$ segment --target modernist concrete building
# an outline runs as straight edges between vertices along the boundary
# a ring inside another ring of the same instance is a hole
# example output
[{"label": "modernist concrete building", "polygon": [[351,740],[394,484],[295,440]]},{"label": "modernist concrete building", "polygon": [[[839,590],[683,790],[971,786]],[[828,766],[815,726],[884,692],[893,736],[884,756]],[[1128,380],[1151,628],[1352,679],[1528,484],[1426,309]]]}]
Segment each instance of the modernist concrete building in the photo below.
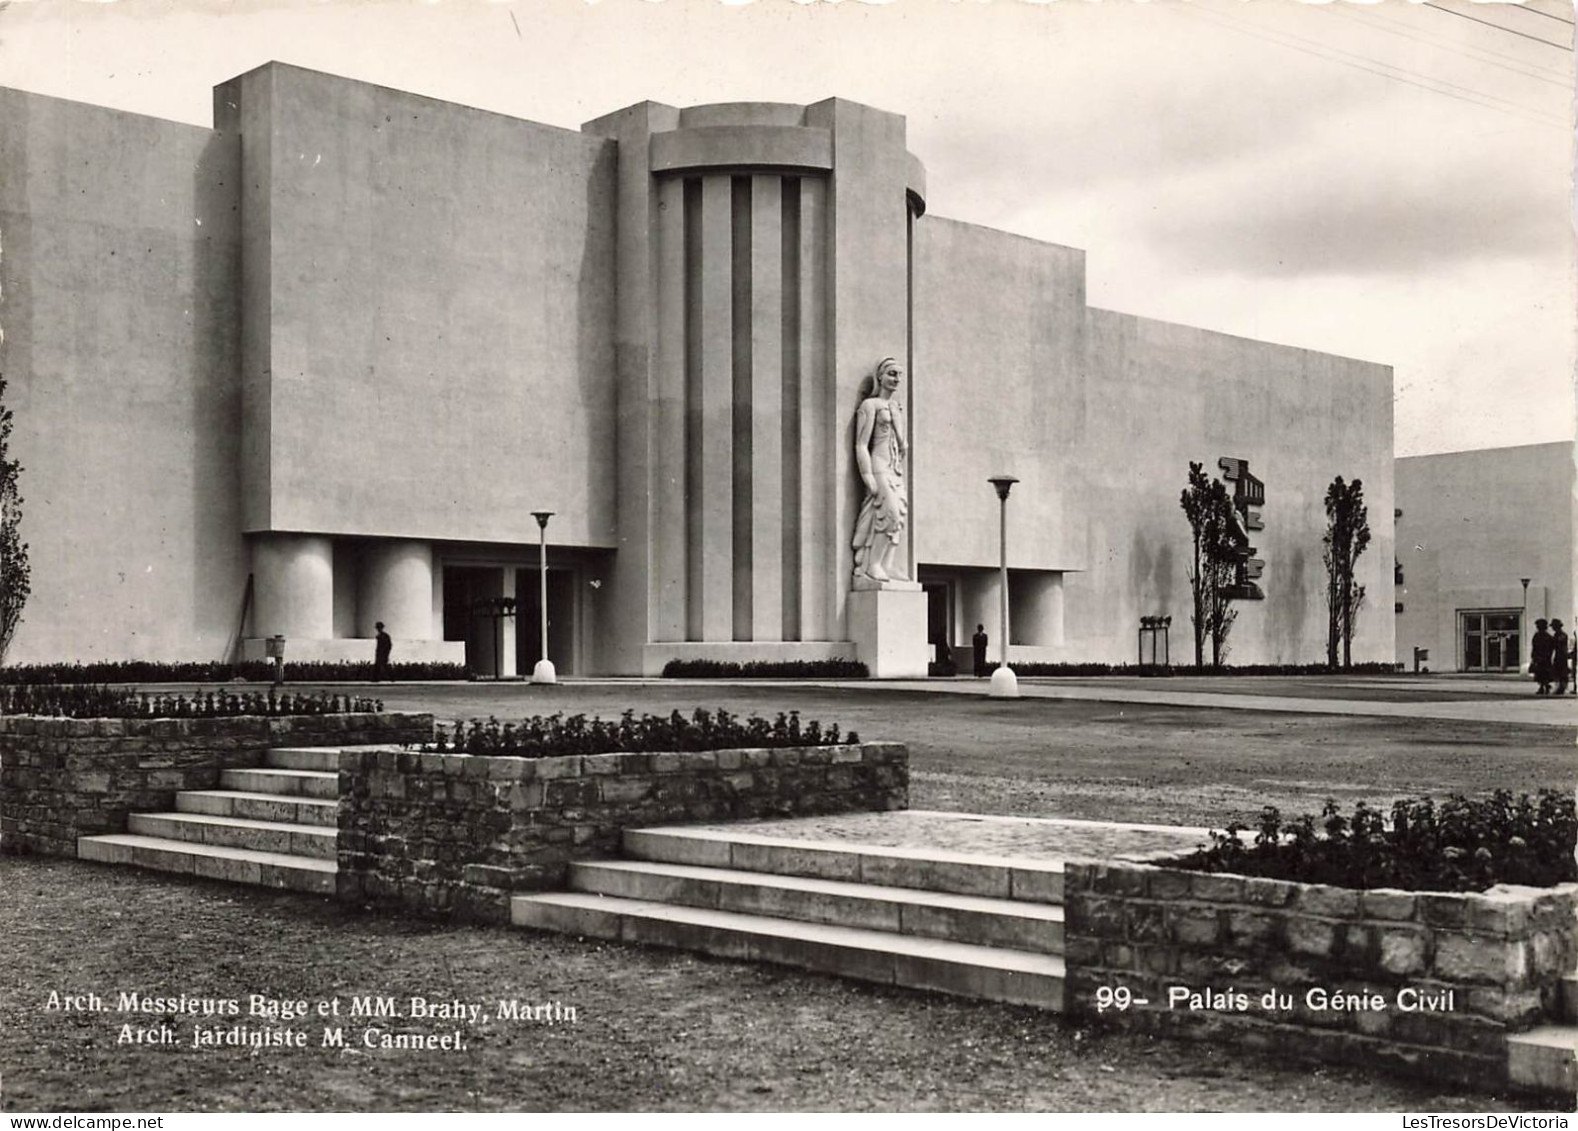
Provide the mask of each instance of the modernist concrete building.
[{"label": "modernist concrete building", "polygon": [[[903,669],[930,640],[964,644],[979,621],[996,635],[998,507],[988,476],[1017,475],[1008,514],[1015,659],[1132,661],[1141,615],[1172,615],[1172,657],[1189,655],[1189,530],[1178,504],[1189,461],[1242,460],[1264,488],[1261,601],[1243,602],[1231,640],[1233,662],[1318,661],[1324,650],[1323,491],[1334,475],[1363,478],[1373,514],[1392,510],[1392,381],[1388,367],[1088,307],[1083,252],[935,216],[901,116],[837,99],[812,104],[636,105],[568,131],[273,63],[218,87],[212,130],[0,90],[0,315],[33,564],[33,594],[9,660],[223,659],[283,633],[292,658],[371,658],[374,621],[388,624],[398,659],[467,657],[481,672],[528,670],[537,658],[537,510],[548,510],[550,654],[562,673],[654,673],[671,657],[869,659],[873,632],[901,645]],[[901,556],[924,593],[852,599],[850,537],[862,491],[851,453],[863,382],[884,356],[903,364],[909,504]],[[1391,537],[1379,526],[1361,578],[1379,609],[1392,606]],[[1392,617],[1361,617],[1355,659],[1392,657]],[[518,596],[520,621],[487,617],[490,599]]]},{"label": "modernist concrete building", "polygon": [[1396,659],[1410,667],[1416,662],[1432,671],[1527,671],[1529,642],[1537,619],[1560,618],[1568,627],[1578,622],[1578,555],[1574,555],[1578,516],[1574,443],[1562,442],[1401,458],[1396,461]]}]

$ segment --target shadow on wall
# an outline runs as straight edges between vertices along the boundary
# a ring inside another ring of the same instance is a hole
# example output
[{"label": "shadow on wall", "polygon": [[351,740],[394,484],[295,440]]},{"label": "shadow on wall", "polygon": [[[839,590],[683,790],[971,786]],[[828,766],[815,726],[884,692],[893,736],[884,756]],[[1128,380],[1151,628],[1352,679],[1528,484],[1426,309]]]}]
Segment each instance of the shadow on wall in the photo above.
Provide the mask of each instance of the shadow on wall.
[{"label": "shadow on wall", "polygon": [[[600,243],[591,237],[618,212],[617,145],[606,141],[588,174],[582,255],[578,269],[576,362],[582,402],[594,424],[587,453],[588,472],[585,481],[593,487],[585,496],[588,513],[588,540],[596,541],[603,533],[603,523],[618,524],[618,485],[619,387],[620,368],[617,301],[615,297],[617,262],[617,232],[608,224],[606,241]],[[560,612],[578,638],[568,646],[571,656],[579,656],[580,673],[605,671],[606,658],[596,650],[599,590],[578,591],[580,570],[572,570],[569,607]],[[607,376],[604,427],[596,427],[598,377]],[[610,483],[606,514],[600,516],[596,492],[601,484]],[[646,372],[645,359],[630,372]],[[606,193],[596,191],[599,184],[606,186]],[[549,500],[538,503],[548,509]]]},{"label": "shadow on wall", "polygon": [[[177,243],[174,254],[192,256],[188,374],[190,379],[192,496],[191,534],[192,626],[198,639],[229,642],[234,628],[230,619],[238,594],[245,590],[249,560],[240,517],[241,483],[242,383],[240,325],[237,304],[241,291],[240,240],[238,204],[241,184],[239,135],[216,134],[208,140],[193,171],[193,197],[198,214],[195,241],[189,249]],[[233,656],[216,654],[213,658],[229,661]]]},{"label": "shadow on wall", "polygon": [[1135,624],[1126,627],[1138,630],[1138,617],[1149,615],[1177,615],[1177,610],[1170,607],[1187,581],[1177,557],[1173,540],[1152,535],[1140,530],[1135,533],[1129,556],[1127,601],[1121,602]]},{"label": "shadow on wall", "polygon": [[1311,610],[1321,606],[1319,598],[1324,591],[1324,576],[1311,577],[1308,551],[1300,545],[1292,550],[1286,566],[1271,573],[1272,567],[1269,562],[1262,587],[1268,590],[1269,614],[1267,620],[1269,661],[1294,663],[1315,662],[1324,658],[1325,635],[1323,622],[1315,640],[1309,639]]}]

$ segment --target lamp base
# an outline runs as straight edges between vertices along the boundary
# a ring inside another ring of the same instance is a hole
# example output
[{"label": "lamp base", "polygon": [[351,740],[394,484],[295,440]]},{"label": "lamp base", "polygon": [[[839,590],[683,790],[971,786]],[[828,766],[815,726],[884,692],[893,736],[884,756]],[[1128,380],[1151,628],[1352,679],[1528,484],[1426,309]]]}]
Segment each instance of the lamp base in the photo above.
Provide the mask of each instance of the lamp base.
[{"label": "lamp base", "polygon": [[1017,677],[1010,667],[1001,664],[993,672],[990,678],[988,697],[993,698],[1018,698],[1019,694]]},{"label": "lamp base", "polygon": [[538,661],[535,666],[531,678],[531,684],[555,684],[557,680],[555,666],[550,660],[545,658]]}]

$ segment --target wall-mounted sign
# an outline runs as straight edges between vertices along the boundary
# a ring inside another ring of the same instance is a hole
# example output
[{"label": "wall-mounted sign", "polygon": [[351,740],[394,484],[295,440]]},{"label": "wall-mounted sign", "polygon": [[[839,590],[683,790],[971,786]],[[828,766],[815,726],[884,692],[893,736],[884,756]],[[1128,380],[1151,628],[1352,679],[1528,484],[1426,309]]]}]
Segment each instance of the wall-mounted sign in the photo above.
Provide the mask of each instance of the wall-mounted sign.
[{"label": "wall-mounted sign", "polygon": [[1263,600],[1265,594],[1257,583],[1263,574],[1265,562],[1256,556],[1256,548],[1250,544],[1249,532],[1265,529],[1259,509],[1265,502],[1265,484],[1249,472],[1247,460],[1225,456],[1219,458],[1218,464],[1224,479],[1233,485],[1233,510],[1238,527],[1232,534],[1237,547],[1236,578],[1228,592],[1229,600]]}]

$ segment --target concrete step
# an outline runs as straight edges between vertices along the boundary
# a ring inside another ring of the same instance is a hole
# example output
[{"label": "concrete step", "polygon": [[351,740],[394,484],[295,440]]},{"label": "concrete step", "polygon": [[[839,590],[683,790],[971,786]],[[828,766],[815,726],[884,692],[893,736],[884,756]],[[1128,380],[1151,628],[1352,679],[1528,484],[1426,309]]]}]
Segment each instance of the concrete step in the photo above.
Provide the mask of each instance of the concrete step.
[{"label": "concrete step", "polygon": [[264,768],[293,769],[338,772],[339,764],[339,749],[335,747],[281,747],[269,749],[265,755]]},{"label": "concrete step", "polygon": [[847,842],[796,840],[754,836],[744,832],[674,828],[625,830],[621,844],[626,857],[657,862],[748,871],[1050,904],[1062,904],[1064,869],[1060,861],[1034,861],[953,853],[940,850],[863,845],[856,847]]},{"label": "concrete step", "polygon": [[334,861],[244,849],[166,840],[132,833],[78,838],[79,859],[137,866],[162,871],[199,876],[261,886],[330,895],[335,894],[337,866]]},{"label": "concrete step", "polygon": [[221,771],[220,785],[225,789],[244,792],[325,799],[339,799],[339,777],[337,772],[279,768],[258,769],[228,769]]},{"label": "concrete step", "polygon": [[631,899],[789,919],[1051,954],[1063,953],[1064,926],[1061,906],[786,875],[641,861],[572,862],[568,885],[574,890]]},{"label": "concrete step", "polygon": [[336,858],[338,829],[312,825],[302,825],[196,813],[175,812],[171,813],[135,813],[128,816],[128,831],[133,834],[169,840],[331,860]]},{"label": "concrete step", "polygon": [[980,999],[1031,1005],[1061,1012],[1064,1002],[1064,963],[1060,957],[885,932],[572,892],[513,897],[512,920],[516,925],[630,943],[673,947],[736,960],[771,962],[873,982],[942,992]]},{"label": "concrete step", "polygon": [[221,790],[180,791],[175,798],[176,811],[320,827],[336,827],[338,818],[338,801],[334,800]]},{"label": "concrete step", "polygon": [[1523,1090],[1557,1094],[1570,1098],[1578,1089],[1578,1026],[1553,1024],[1508,1037],[1508,1075],[1510,1084]]}]

